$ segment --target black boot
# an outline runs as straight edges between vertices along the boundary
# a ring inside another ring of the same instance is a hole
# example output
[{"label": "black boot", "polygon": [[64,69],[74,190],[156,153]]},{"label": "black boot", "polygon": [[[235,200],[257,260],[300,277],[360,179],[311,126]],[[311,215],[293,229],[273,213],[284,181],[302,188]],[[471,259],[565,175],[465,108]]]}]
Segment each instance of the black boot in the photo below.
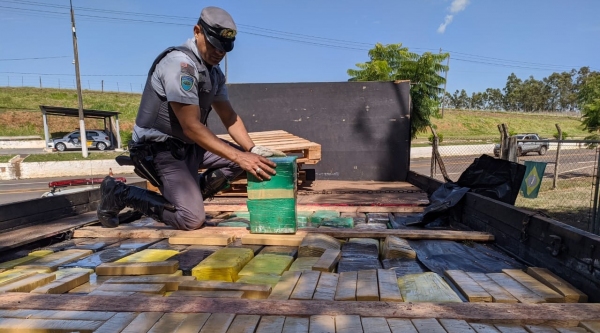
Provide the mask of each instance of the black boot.
[{"label": "black boot", "polygon": [[129,186],[116,180],[108,175],[103,181],[101,185],[101,201],[97,211],[98,218],[104,227],[113,228],[119,225],[118,213],[127,206],[132,208],[136,211],[148,216],[162,223],[164,209],[175,210],[175,207],[168,202],[164,197],[155,192],[133,186]]},{"label": "black boot", "polygon": [[230,184],[228,180],[220,169],[209,169],[201,174],[199,178],[199,184],[203,200],[211,199],[220,191],[229,188]]}]

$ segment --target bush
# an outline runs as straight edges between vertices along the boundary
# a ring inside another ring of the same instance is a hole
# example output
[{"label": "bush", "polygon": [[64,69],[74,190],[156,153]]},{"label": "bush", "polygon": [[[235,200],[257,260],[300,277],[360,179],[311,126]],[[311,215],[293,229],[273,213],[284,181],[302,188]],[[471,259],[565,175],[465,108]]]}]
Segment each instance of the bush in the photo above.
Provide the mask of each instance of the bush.
[{"label": "bush", "polygon": [[[438,134],[438,138],[439,142],[437,143],[442,143],[443,141],[443,134],[439,133]],[[433,141],[434,137],[432,133],[430,136],[429,134],[428,140],[432,145],[433,143]]]},{"label": "bush", "polygon": [[121,137],[122,147],[125,149],[129,148],[128,147],[129,141],[133,140],[132,139],[132,132],[130,131],[121,131],[120,133]]},{"label": "bush", "polygon": [[[562,131],[562,140],[564,140],[568,137],[568,133],[564,131]],[[554,138],[558,140],[559,139],[559,135],[558,132],[555,132],[553,135]]]}]

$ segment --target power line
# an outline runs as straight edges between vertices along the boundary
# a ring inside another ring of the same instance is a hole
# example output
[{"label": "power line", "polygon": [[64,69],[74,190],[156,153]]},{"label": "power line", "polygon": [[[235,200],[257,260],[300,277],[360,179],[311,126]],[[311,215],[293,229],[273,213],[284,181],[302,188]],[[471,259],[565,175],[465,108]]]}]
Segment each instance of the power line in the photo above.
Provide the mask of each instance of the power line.
[{"label": "power line", "polygon": [[[87,74],[83,74],[80,76],[99,77],[128,77],[135,76],[144,77],[148,75],[144,74]],[[30,75],[55,76],[71,76],[74,74],[68,74],[46,73],[41,73],[19,72],[0,72],[0,73],[5,74],[9,74]]]},{"label": "power line", "polygon": [[68,58],[70,57],[66,56],[55,56],[53,57],[40,57],[22,58],[3,59],[0,59],[0,61],[12,61],[29,60],[36,60],[49,59]]},{"label": "power line", "polygon": [[[352,50],[365,51],[369,50],[365,45],[375,45],[370,43],[352,41],[308,35],[249,25],[241,24],[237,25],[247,28],[238,32],[245,34],[284,41],[293,42],[322,47]],[[571,69],[582,66],[569,66],[529,62],[476,55],[472,54],[454,51],[448,51],[453,53],[462,55],[465,57],[455,59],[459,61],[493,66],[541,70],[563,70],[567,68]],[[183,20],[195,20],[195,18],[157,14],[112,10],[83,7],[77,7],[78,10],[101,13],[121,15],[126,15],[126,18],[95,15],[83,14],[77,15],[92,20],[109,20],[136,23],[161,24],[183,26],[187,26],[190,24],[150,20],[134,19],[130,16],[161,18]],[[22,5],[33,5],[53,8],[68,9],[67,6],[43,3],[32,1],[22,1],[0,0],[0,2],[14,3]],[[25,11],[30,15],[32,11],[56,15],[69,15],[65,12],[59,12],[37,9],[30,9],[1,6],[0,7],[20,11]],[[425,48],[415,48],[415,49],[434,50]]]}]

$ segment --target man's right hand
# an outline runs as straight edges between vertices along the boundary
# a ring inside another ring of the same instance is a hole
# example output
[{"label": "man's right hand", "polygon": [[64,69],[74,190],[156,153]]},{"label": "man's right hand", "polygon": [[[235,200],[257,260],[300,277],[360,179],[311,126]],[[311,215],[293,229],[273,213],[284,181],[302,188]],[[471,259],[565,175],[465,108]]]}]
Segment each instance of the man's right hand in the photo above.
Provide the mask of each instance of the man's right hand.
[{"label": "man's right hand", "polygon": [[234,162],[240,166],[244,170],[252,174],[257,178],[261,180],[271,180],[271,175],[275,175],[276,173],[274,169],[276,167],[276,163],[273,162],[262,156],[252,153],[244,152],[240,152],[239,156]]}]

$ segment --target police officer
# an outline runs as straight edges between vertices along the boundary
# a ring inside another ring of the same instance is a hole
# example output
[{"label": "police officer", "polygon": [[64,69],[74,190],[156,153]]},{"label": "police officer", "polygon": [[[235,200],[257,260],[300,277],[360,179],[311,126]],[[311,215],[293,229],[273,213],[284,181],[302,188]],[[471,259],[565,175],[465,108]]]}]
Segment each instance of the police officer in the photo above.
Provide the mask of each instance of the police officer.
[{"label": "police officer", "polygon": [[[159,55],[151,66],[136,119],[130,153],[137,173],[159,187],[161,194],[118,182],[111,177],[106,177],[101,184],[101,201],[97,211],[98,217],[104,227],[115,227],[119,225],[118,214],[126,206],[181,230],[193,230],[201,227],[205,220],[203,200],[226,188],[232,180],[245,171],[262,180],[269,180],[274,173],[275,164],[266,158],[272,156],[285,156],[283,153],[255,145],[249,136],[242,120],[236,113],[229,102],[224,75],[218,65],[227,53],[233,49],[237,30],[232,18],[225,10],[215,7],[207,7],[202,10],[199,20],[193,29],[194,37],[188,40],[181,46],[168,48]],[[215,110],[236,145],[218,139],[206,126],[208,116],[211,109]],[[198,174],[199,167],[208,169],[204,174]]]}]

